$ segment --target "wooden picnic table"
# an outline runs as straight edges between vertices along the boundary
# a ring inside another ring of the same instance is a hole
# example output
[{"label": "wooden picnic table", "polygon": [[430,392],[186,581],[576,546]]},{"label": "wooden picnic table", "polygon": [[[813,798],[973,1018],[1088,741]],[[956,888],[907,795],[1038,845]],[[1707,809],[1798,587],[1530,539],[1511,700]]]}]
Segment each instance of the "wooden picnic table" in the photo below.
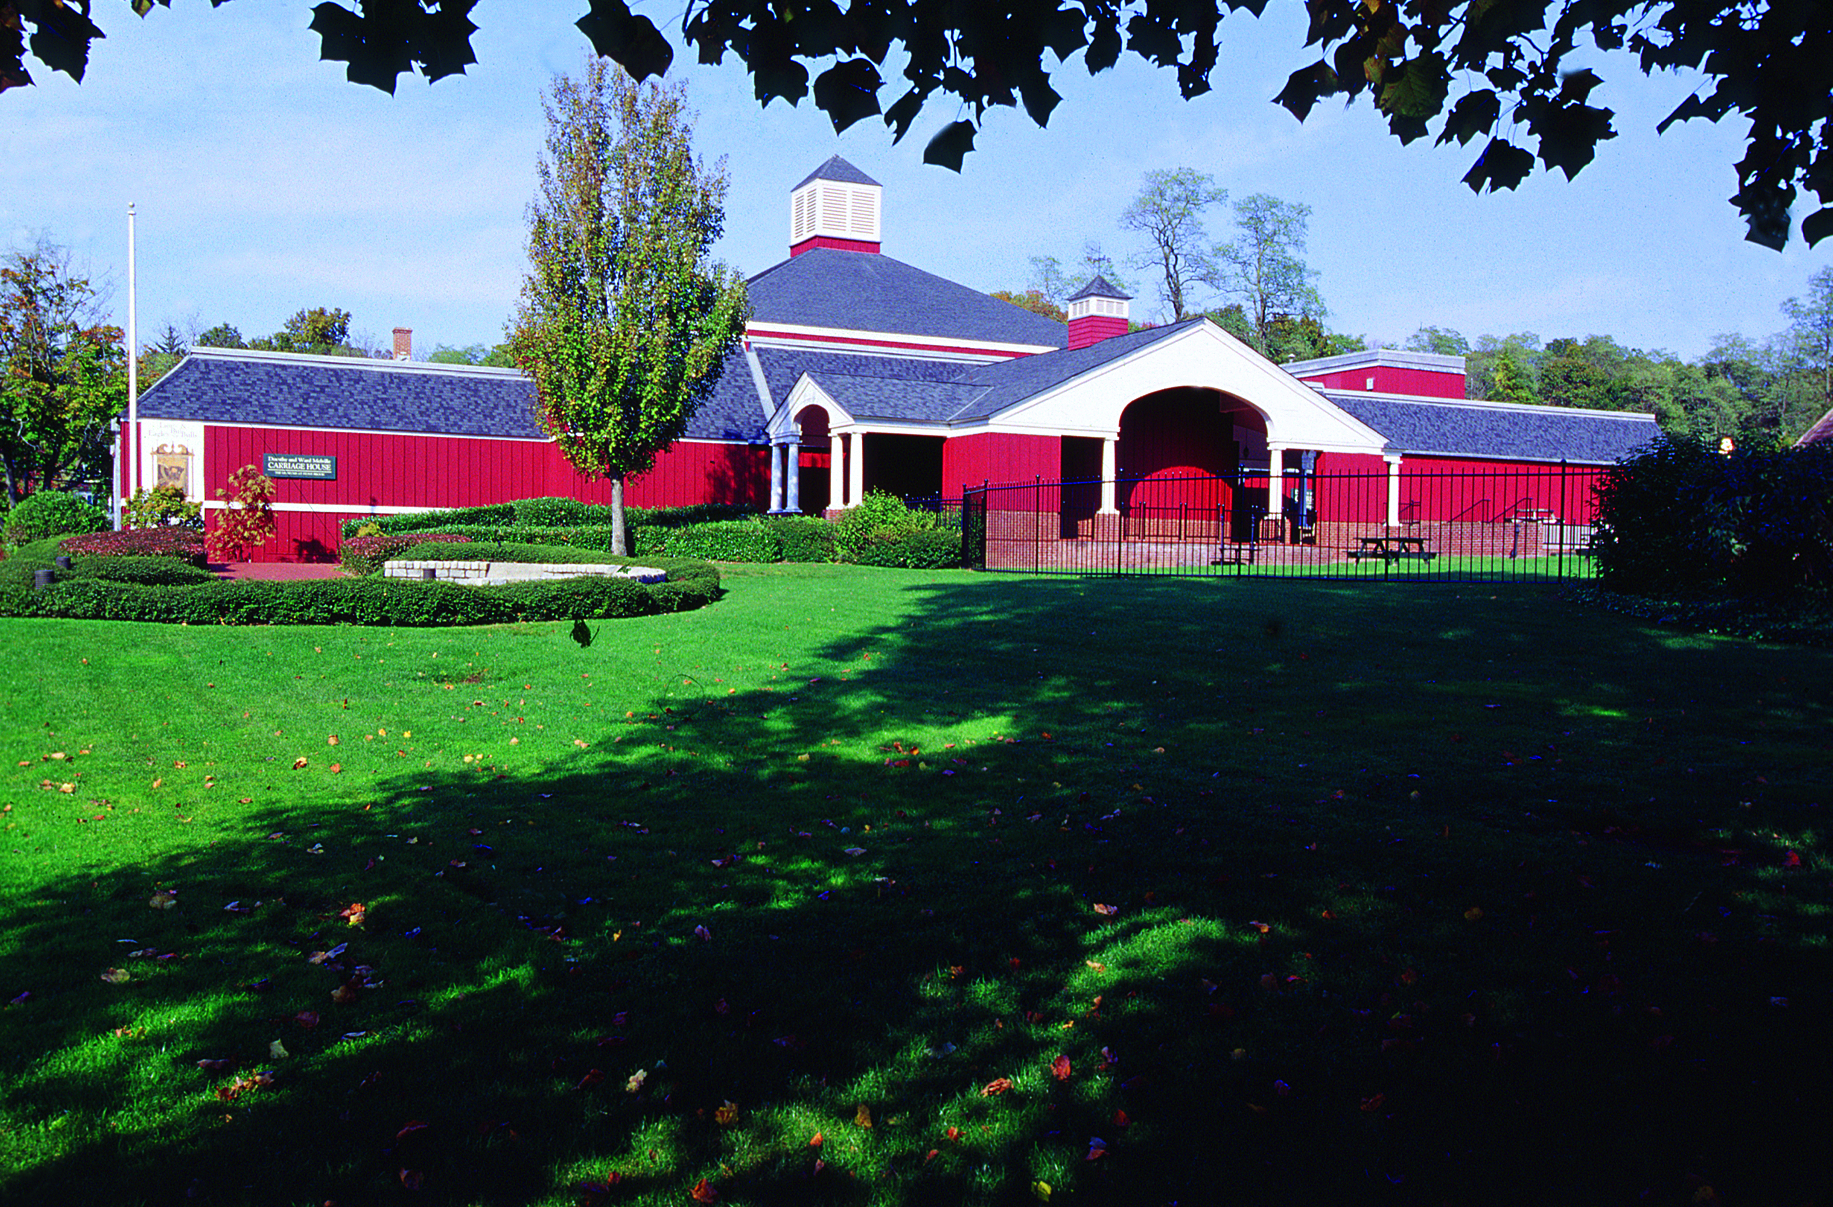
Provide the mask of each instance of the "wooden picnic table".
[{"label": "wooden picnic table", "polygon": [[1348,555],[1353,561],[1377,557],[1388,563],[1401,559],[1433,560],[1437,555],[1425,549],[1425,538],[1417,536],[1392,535],[1358,537],[1359,547],[1349,551]]}]

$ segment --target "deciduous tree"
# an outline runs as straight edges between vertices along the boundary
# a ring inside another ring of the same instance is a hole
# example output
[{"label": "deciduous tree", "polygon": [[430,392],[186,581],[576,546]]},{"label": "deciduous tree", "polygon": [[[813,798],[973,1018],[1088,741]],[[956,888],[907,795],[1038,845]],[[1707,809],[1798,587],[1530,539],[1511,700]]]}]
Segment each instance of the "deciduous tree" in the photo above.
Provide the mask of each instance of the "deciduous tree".
[{"label": "deciduous tree", "polygon": [[692,120],[683,88],[639,84],[601,59],[590,59],[580,79],[557,76],[545,103],[549,136],[529,214],[528,267],[510,344],[518,364],[537,383],[539,419],[578,471],[611,480],[614,553],[628,554],[624,509],[624,482],[650,467],[656,454],[683,434],[693,412],[713,391],[727,354],[737,348],[748,309],[744,286],[737,274],[709,259],[723,226],[724,164],[709,169],[691,151]]},{"label": "deciduous tree", "polygon": [[1314,282],[1317,274],[1303,262],[1310,210],[1308,204],[1286,202],[1266,194],[1254,194],[1235,203],[1237,238],[1215,250],[1213,278],[1219,287],[1240,300],[1243,311],[1263,346],[1267,346],[1275,319],[1320,321],[1327,312]]},{"label": "deciduous tree", "polygon": [[1217,283],[1220,267],[1217,251],[1210,245],[1206,228],[1206,212],[1212,207],[1226,203],[1228,195],[1210,175],[1187,168],[1147,171],[1140,191],[1120,216],[1120,226],[1143,235],[1152,246],[1134,261],[1135,266],[1155,274],[1167,321],[1181,321],[1195,311],[1194,291],[1201,285]]},{"label": "deciduous tree", "polygon": [[53,487],[72,477],[108,478],[112,463],[113,417],[126,407],[126,356],[120,329],[101,322],[103,299],[88,278],[73,270],[67,250],[42,238],[32,247],[8,253],[0,270],[0,455],[9,501],[19,501],[29,490]]}]

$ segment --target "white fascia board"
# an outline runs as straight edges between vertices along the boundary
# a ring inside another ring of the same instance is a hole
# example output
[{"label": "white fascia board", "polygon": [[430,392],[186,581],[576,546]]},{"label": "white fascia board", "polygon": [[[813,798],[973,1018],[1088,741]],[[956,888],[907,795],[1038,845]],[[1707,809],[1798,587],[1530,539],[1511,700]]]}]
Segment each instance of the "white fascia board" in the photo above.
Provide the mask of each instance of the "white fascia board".
[{"label": "white fascia board", "polygon": [[[919,353],[930,352],[940,359],[1001,360],[1016,355],[1035,354],[1061,350],[1055,346],[921,335],[893,332],[830,328],[788,323],[754,320],[760,333],[747,332],[747,337],[762,347],[819,347],[831,350],[855,350],[883,354],[887,344]],[[861,345],[856,349],[848,346],[854,340]]]},{"label": "white fascia board", "polygon": [[812,405],[818,405],[828,412],[830,434],[836,434],[843,428],[852,429],[854,418],[817,384],[812,377],[805,372],[792,388],[784,404],[772,418],[767,433],[773,442],[793,436],[799,439],[798,413]]},{"label": "white fascia board", "polygon": [[1258,412],[1266,422],[1268,442],[1283,448],[1323,451],[1381,453],[1386,447],[1386,438],[1209,321],[1100,366],[1000,412],[986,429],[1016,432],[1117,431],[1121,414],[1132,401],[1159,391],[1181,388],[1216,390],[1240,400]]}]

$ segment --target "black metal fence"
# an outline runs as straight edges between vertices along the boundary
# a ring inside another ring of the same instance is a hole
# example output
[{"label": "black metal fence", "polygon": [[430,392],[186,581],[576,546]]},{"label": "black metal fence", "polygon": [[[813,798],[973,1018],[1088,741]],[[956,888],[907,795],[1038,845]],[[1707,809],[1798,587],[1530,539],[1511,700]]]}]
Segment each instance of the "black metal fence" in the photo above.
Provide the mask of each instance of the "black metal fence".
[{"label": "black metal fence", "polygon": [[1439,469],[1405,462],[1393,473],[1287,474],[1275,485],[1265,472],[1220,476],[1161,476],[1113,481],[1042,481],[987,485],[966,491],[959,503],[965,560],[973,568],[1021,573],[1276,576],[1319,578],[1517,579],[1590,577],[1599,467],[1558,465]]}]

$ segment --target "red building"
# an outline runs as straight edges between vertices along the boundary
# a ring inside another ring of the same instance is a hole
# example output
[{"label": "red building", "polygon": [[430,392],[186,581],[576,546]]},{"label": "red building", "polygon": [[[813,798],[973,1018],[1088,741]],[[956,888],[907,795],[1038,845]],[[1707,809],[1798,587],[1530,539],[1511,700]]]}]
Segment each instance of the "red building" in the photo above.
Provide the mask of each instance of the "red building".
[{"label": "red building", "polygon": [[[1260,474],[1261,509],[1278,524],[1283,508],[1392,524],[1407,522],[1408,478],[1458,467],[1610,463],[1657,435],[1652,416],[1465,401],[1462,359],[1382,349],[1280,368],[1204,319],[1128,334],[1128,298],[1100,278],[1072,299],[1065,326],[881,254],[882,187],[836,156],[790,192],[790,257],[748,280],[753,315],[742,350],[729,358],[713,396],[694,416],[687,434],[628,486],[627,500],[644,506],[729,501],[775,511],[818,513],[852,506],[874,487],[907,496],[953,496],[986,482],[1085,481],[1078,504],[1096,528],[1126,506],[1174,502],[1188,476]],[[143,482],[172,481],[214,509],[214,492],[240,465],[257,464],[278,482],[282,538],[267,556],[299,561],[332,557],[342,519],[546,495],[608,500],[608,484],[577,476],[534,422],[532,383],[510,370],[198,348],[143,396],[136,443]],[[1333,476],[1361,471],[1388,479],[1385,503],[1325,497]]]}]

